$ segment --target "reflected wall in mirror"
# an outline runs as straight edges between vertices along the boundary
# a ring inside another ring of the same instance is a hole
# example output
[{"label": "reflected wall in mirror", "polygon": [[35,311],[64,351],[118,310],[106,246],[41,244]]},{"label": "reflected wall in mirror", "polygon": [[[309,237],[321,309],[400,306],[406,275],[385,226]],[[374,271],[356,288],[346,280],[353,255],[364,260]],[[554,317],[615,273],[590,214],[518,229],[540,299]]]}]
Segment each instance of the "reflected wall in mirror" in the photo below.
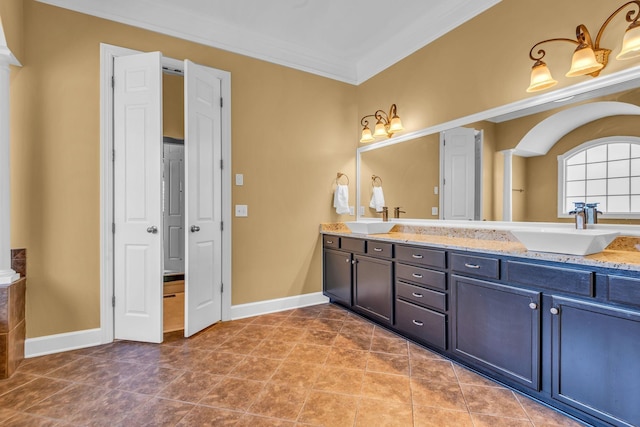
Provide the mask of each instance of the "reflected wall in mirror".
[{"label": "reflected wall in mirror", "polygon": [[[640,81],[628,78],[621,86],[624,90],[609,88],[607,93],[589,91],[561,103],[551,103],[534,107],[532,111],[517,111],[484,120],[461,125],[483,131],[482,176],[482,220],[502,220],[504,199],[504,150],[515,150],[512,158],[511,193],[512,221],[554,222],[572,221],[572,217],[558,217],[558,156],[587,141],[609,136],[640,136],[640,116],[622,115],[591,120],[569,131],[552,142],[552,146],[545,155],[529,157],[520,156],[516,148],[525,135],[539,123],[559,112],[580,105],[602,101],[617,101],[640,106]],[[382,177],[385,198],[391,214],[393,206],[401,206],[407,213],[402,217],[418,219],[438,219],[440,215],[432,215],[432,208],[437,207],[439,213],[441,200],[434,192],[434,186],[441,190],[440,151],[440,133],[434,133],[405,140],[395,144],[357,152],[360,163],[360,206],[364,206],[365,217],[373,217],[381,215],[369,208],[372,174]],[[600,222],[639,223],[636,219],[607,219],[605,215]]]}]

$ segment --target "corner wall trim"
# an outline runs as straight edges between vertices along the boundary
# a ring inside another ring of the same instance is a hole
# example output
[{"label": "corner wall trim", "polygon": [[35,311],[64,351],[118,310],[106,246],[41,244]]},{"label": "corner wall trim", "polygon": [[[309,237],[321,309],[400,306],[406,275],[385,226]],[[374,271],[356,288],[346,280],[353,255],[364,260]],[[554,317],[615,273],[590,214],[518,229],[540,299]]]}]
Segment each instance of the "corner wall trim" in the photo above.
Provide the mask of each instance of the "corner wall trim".
[{"label": "corner wall trim", "polygon": [[102,332],[101,328],[91,329],[39,337],[25,339],[25,358],[31,358],[56,353],[95,346],[102,344]]},{"label": "corner wall trim", "polygon": [[292,309],[321,304],[330,302],[320,291],[315,293],[305,294],[301,295],[276,299],[262,301],[231,306],[231,319],[233,320]]}]

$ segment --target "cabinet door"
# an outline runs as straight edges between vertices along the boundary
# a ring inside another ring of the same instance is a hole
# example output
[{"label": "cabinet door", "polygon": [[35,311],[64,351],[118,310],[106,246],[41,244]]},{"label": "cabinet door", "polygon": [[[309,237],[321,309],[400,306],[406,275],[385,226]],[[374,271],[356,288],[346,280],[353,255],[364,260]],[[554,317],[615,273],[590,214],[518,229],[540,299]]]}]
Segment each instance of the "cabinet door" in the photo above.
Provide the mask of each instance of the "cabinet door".
[{"label": "cabinet door", "polygon": [[393,275],[393,270],[391,261],[356,255],[355,258],[355,279],[354,306],[363,311],[367,315],[385,323],[392,323],[392,317],[393,295],[392,291]]},{"label": "cabinet door", "polygon": [[468,360],[478,367],[501,375],[535,390],[539,390],[540,348],[540,293],[454,275],[451,280],[452,318],[452,351],[458,356]]},{"label": "cabinet door", "polygon": [[640,312],[609,308],[576,300],[553,297],[552,317],[552,397],[565,403],[616,425],[640,425],[640,405],[638,400],[640,395]]},{"label": "cabinet door", "polygon": [[349,307],[352,305],[352,254],[347,252],[324,249],[324,261],[323,265],[324,271],[323,290],[325,295],[333,301],[340,303]]}]

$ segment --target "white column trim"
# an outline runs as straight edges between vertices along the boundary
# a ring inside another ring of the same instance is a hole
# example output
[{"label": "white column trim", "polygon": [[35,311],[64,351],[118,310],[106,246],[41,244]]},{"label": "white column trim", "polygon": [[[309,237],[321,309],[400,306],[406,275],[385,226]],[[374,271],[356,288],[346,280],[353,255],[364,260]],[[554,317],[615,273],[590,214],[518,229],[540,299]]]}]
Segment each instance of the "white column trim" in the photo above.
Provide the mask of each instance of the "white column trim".
[{"label": "white column trim", "polygon": [[513,149],[501,151],[504,157],[503,180],[503,209],[502,221],[512,221],[512,186],[513,166],[512,159],[514,151]]},{"label": "white column trim", "polygon": [[19,279],[20,275],[11,268],[11,248],[10,235],[11,228],[10,213],[11,209],[10,172],[10,65],[19,66],[21,65],[8,47],[0,18],[0,285],[8,285]]}]

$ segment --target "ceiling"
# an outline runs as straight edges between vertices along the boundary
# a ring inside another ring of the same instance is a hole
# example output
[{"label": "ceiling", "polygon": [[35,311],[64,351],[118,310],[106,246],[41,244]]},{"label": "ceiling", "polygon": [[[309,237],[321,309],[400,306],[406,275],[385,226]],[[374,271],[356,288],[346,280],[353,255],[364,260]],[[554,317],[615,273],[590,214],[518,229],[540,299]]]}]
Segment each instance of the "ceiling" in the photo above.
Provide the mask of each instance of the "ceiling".
[{"label": "ceiling", "polygon": [[361,83],[499,2],[500,0],[231,0],[37,0],[45,3],[192,41],[353,84]]}]

